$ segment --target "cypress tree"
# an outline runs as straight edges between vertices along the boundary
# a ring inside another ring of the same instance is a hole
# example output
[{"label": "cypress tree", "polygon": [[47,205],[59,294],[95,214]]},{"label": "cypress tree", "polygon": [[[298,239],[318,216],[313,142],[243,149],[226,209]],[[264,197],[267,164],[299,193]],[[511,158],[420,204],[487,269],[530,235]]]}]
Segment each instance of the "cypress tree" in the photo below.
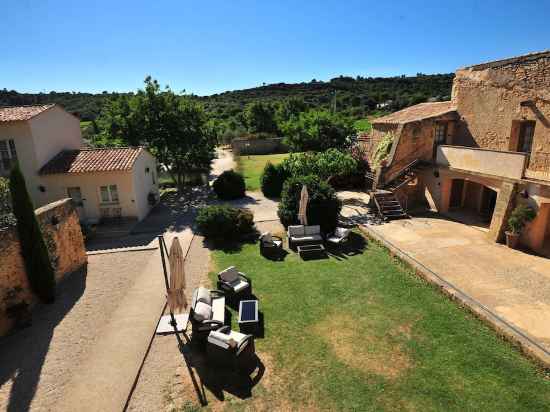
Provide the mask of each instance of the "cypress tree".
[{"label": "cypress tree", "polygon": [[53,268],[49,259],[48,252],[42,233],[35,214],[33,205],[29,195],[23,175],[17,164],[12,170],[10,176],[10,189],[14,214],[16,218],[20,244],[22,254],[28,279],[32,290],[39,298],[43,303],[52,303],[55,299],[55,277]]}]

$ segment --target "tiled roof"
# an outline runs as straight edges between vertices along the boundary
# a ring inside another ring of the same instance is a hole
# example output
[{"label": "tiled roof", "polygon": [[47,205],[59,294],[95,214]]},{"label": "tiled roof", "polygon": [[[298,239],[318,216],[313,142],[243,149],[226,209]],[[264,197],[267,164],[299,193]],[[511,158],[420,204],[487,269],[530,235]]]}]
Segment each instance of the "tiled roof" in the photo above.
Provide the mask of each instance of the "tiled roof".
[{"label": "tiled roof", "polygon": [[374,119],[371,124],[403,124],[430,118],[456,111],[451,101],[442,102],[422,103],[404,109],[393,113],[389,115]]},{"label": "tiled roof", "polygon": [[110,171],[127,171],[132,169],[135,161],[139,155],[144,149],[140,147],[127,147],[123,148],[93,149],[70,150],[62,151],[41,168],[40,173],[42,175],[76,173],[107,172]]},{"label": "tiled roof", "polygon": [[20,106],[0,107],[0,122],[20,121],[24,121],[28,120],[44,111],[49,109],[55,105],[53,104],[48,104],[46,105]]}]

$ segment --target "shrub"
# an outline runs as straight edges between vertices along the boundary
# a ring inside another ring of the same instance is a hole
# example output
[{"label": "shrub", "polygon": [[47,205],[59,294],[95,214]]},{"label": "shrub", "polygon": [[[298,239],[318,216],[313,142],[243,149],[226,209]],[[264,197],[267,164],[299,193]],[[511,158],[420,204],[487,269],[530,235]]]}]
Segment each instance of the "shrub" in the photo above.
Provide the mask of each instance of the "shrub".
[{"label": "shrub", "polygon": [[289,177],[289,173],[287,169],[284,164],[274,165],[270,162],[268,162],[265,167],[261,177],[261,189],[264,195],[269,198],[276,197],[280,197],[285,180]]},{"label": "shrub", "polygon": [[24,178],[18,166],[15,166],[10,175],[10,189],[13,207],[13,212],[16,218],[20,244],[26,272],[31,288],[43,303],[52,303],[55,299],[55,277],[53,268],[49,258],[48,251],[39,225],[34,212],[34,208],[26,187]]},{"label": "shrub", "polygon": [[278,213],[281,223],[286,227],[293,224],[299,224],[298,219],[299,203],[303,184],[307,186],[309,197],[309,201],[307,209],[308,225],[320,225],[324,233],[333,231],[337,224],[338,218],[341,208],[341,202],[337,197],[334,189],[327,183],[321,180],[316,176],[302,176],[288,178],[283,187],[281,201],[279,204]]},{"label": "shrub", "polygon": [[245,196],[245,183],[244,179],[242,175],[233,171],[232,169],[228,171],[224,171],[213,183],[213,188],[218,198],[225,200],[229,200],[241,198]]},{"label": "shrub", "polygon": [[252,233],[254,229],[253,215],[250,211],[225,205],[215,205],[205,207],[199,210],[196,220],[197,225],[201,233],[207,238],[218,240],[236,240],[245,235]]},{"label": "shrub", "polygon": [[8,179],[0,177],[0,228],[6,227],[15,224],[15,220],[12,211],[9,187],[9,183]]},{"label": "shrub", "polygon": [[526,223],[532,221],[536,216],[536,212],[530,207],[523,205],[518,205],[512,212],[508,220],[508,225],[511,232],[515,234],[520,234],[522,230]]}]

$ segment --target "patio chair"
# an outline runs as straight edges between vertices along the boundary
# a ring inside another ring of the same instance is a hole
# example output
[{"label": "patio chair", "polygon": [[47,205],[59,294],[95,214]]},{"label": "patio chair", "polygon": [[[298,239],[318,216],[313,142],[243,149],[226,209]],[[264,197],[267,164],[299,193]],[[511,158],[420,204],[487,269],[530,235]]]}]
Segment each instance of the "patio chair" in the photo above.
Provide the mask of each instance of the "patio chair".
[{"label": "patio chair", "polygon": [[218,329],[225,325],[225,297],[222,291],[214,290],[209,290],[203,287],[199,287],[194,291],[189,315],[189,319],[192,325],[193,339],[205,340],[210,332]]},{"label": "patio chair", "polygon": [[273,258],[279,258],[282,256],[283,248],[283,238],[273,235],[269,232],[264,232],[260,237],[260,252],[262,256]]},{"label": "patio chair", "polygon": [[207,339],[206,354],[207,352],[207,361],[212,364],[217,366],[228,367],[233,369],[246,370],[250,364],[254,359],[255,354],[254,339],[252,335],[248,335],[231,330],[229,325],[214,331],[210,332]]},{"label": "patio chair", "polygon": [[344,228],[340,227],[337,227],[334,232],[327,236],[326,241],[329,245],[339,246],[348,241],[351,230],[349,229]]},{"label": "patio chair", "polygon": [[232,302],[236,297],[245,296],[251,293],[251,280],[244,274],[238,271],[233,265],[218,273],[218,278],[217,287],[226,294],[226,295]]}]

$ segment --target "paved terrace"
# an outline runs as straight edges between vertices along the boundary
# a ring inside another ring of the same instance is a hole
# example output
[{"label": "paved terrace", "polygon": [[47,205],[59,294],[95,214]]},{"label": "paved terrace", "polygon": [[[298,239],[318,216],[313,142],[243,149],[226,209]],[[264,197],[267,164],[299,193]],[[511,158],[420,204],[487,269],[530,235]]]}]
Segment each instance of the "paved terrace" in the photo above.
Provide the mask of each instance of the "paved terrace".
[{"label": "paved terrace", "polygon": [[550,259],[540,257],[510,249],[503,245],[493,243],[486,240],[484,232],[470,226],[445,219],[434,215],[404,220],[399,220],[381,225],[366,224],[362,228],[371,235],[384,243],[399,256],[411,263],[427,277],[461,300],[499,329],[521,343],[522,347],[542,360],[546,365],[550,365]]}]

